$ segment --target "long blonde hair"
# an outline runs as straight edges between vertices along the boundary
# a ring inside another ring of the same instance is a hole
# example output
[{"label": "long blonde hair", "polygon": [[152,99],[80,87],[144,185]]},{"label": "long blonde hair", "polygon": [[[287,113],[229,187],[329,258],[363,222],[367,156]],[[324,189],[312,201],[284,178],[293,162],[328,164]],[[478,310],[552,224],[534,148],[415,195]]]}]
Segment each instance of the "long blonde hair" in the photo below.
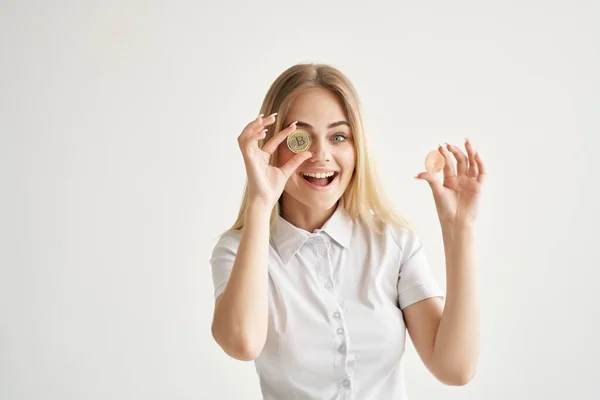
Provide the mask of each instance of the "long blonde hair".
[{"label": "long blonde hair", "polygon": [[[280,131],[287,114],[295,98],[305,90],[317,88],[328,89],[339,98],[347,115],[356,148],[356,157],[355,170],[346,190],[342,196],[345,208],[353,220],[362,222],[374,232],[383,233],[383,224],[388,223],[405,227],[414,231],[414,226],[394,208],[391,202],[382,189],[375,165],[370,156],[369,147],[363,128],[361,106],[357,92],[348,78],[336,68],[326,64],[303,63],[294,65],[283,72],[271,85],[265,97],[259,113],[267,115],[277,112],[278,116],[273,127],[259,143],[260,149],[275,134]],[[246,180],[242,203],[235,223],[227,231],[242,231],[249,202],[248,181]],[[281,197],[272,210],[269,228],[273,229],[280,213],[281,205]],[[274,152],[270,160],[270,165],[277,165],[277,152]]]}]

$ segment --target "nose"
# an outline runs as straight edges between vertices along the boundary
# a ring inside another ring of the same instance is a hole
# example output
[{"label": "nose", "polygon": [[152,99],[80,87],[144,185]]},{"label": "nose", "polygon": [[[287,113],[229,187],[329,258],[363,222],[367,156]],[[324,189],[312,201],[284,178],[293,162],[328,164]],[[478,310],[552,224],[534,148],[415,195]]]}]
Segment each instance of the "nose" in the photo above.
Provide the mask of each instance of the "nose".
[{"label": "nose", "polygon": [[331,161],[331,149],[324,139],[320,138],[313,138],[313,140],[309,150],[314,154],[310,159],[310,161],[315,162],[326,162]]}]

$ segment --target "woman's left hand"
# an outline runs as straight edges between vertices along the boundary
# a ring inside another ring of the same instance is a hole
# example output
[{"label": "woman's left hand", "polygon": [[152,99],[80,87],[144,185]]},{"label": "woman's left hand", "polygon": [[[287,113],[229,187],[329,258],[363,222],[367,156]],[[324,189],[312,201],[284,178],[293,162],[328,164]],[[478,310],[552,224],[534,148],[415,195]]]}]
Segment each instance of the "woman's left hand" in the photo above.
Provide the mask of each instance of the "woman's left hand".
[{"label": "woman's left hand", "polygon": [[[441,145],[438,149],[445,158],[444,177],[441,183],[435,175],[428,172],[421,172],[414,178],[426,180],[430,184],[439,218],[442,224],[473,224],[476,218],[478,204],[486,175],[486,169],[478,153],[474,151],[470,141],[466,138],[465,145],[468,157],[457,147],[447,144],[448,150]],[[454,163],[455,157],[457,161],[457,167]]]}]

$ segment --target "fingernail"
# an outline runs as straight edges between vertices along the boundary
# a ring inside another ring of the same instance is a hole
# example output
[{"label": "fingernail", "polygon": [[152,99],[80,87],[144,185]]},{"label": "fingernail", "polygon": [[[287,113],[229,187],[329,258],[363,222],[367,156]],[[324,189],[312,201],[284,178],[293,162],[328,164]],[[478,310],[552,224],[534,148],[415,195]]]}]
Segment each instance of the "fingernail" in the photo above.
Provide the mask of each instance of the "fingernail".
[{"label": "fingernail", "polygon": [[274,116],[278,114],[277,112],[274,113],[269,116],[269,117]]},{"label": "fingernail", "polygon": [[261,118],[265,115],[263,114],[259,114],[257,117],[257,119]]},{"label": "fingernail", "polygon": [[415,176],[414,179],[421,179],[417,176]]}]

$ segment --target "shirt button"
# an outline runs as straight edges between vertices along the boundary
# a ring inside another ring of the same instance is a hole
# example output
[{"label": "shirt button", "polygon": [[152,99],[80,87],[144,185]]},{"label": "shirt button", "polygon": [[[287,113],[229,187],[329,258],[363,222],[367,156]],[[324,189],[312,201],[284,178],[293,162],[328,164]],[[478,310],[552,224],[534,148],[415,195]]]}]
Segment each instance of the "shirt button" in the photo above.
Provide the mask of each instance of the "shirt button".
[{"label": "shirt button", "polygon": [[328,281],[327,280],[324,284],[325,289],[329,290],[332,287],[330,282]]},{"label": "shirt button", "polygon": [[339,384],[340,384],[340,387],[348,388],[350,385],[350,380],[346,378],[345,378],[341,380]]},{"label": "shirt button", "polygon": [[345,354],[346,350],[346,344],[342,344],[338,349],[339,353],[344,354]]},{"label": "shirt button", "polygon": [[339,320],[341,317],[341,315],[339,311],[335,311],[337,312],[334,312],[332,316],[333,316],[334,319]]},{"label": "shirt button", "polygon": [[342,328],[338,328],[336,332],[337,332],[338,335],[343,335],[344,333],[344,329]]}]

